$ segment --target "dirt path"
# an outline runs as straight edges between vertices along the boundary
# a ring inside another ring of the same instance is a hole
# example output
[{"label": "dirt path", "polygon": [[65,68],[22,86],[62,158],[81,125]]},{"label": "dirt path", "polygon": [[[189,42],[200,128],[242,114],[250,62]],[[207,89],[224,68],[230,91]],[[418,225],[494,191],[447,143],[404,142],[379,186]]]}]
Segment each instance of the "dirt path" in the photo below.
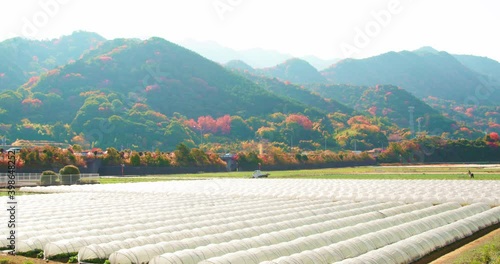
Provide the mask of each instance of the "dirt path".
[{"label": "dirt path", "polygon": [[432,262],[430,263],[433,264],[447,264],[452,263],[461,255],[465,252],[471,250],[491,241],[494,237],[500,236],[500,229],[497,229],[493,231],[484,236],[469,243],[464,246],[457,249],[439,258]]},{"label": "dirt path", "polygon": [[27,262],[30,262],[34,264],[45,264],[49,263],[60,264],[60,262],[50,261],[46,261],[42,259],[30,258],[22,256],[13,256],[9,255],[6,253],[0,253],[0,259],[5,259],[9,260],[8,264],[23,264]]}]

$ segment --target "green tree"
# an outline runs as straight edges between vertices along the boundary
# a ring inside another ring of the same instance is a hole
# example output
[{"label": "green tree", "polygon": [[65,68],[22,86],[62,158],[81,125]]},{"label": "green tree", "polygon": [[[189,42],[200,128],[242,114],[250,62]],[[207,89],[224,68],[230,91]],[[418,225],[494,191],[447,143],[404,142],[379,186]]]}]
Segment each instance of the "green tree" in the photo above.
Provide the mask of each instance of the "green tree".
[{"label": "green tree", "polygon": [[[183,124],[176,120],[173,120],[166,128],[166,130],[164,134],[164,138],[163,142],[167,149],[172,149],[172,146],[177,146],[179,143],[187,141],[192,141],[192,137],[191,137],[190,133],[193,133],[184,126]],[[193,134],[193,136],[195,135],[197,134]]]},{"label": "green tree", "polygon": [[249,125],[239,116],[232,116],[231,119],[231,129],[230,136],[233,138],[241,140],[251,139],[254,135],[254,133]]},{"label": "green tree", "polygon": [[262,163],[262,161],[258,156],[257,152],[251,151],[252,152],[244,153],[238,153],[238,166],[243,169],[246,170],[253,170],[258,168],[259,167],[259,163]]},{"label": "green tree", "polygon": [[130,162],[131,166],[139,166],[141,165],[141,161],[140,157],[138,153],[134,151],[131,156],[130,158]]},{"label": "green tree", "polygon": [[107,149],[107,152],[105,156],[103,161],[105,165],[120,165],[123,163],[119,152],[115,149],[115,148],[111,147]]},{"label": "green tree", "polygon": [[190,150],[185,144],[181,143],[179,144],[178,144],[174,153],[175,153],[176,160],[179,165],[183,166],[187,166],[193,164],[194,160],[190,152]]}]

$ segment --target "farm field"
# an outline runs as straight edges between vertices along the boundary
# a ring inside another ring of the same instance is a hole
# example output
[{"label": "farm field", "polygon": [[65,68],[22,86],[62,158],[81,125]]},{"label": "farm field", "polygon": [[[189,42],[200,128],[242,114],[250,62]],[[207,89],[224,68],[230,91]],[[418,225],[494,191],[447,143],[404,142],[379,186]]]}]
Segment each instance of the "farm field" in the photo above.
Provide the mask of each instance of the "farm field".
[{"label": "farm field", "polygon": [[[407,166],[373,166],[336,168],[305,170],[271,171],[271,178],[296,178],[319,179],[422,179],[465,180],[469,179],[467,173],[470,169],[475,175],[474,180],[500,180],[500,165],[496,164],[488,165],[482,165],[472,164],[468,165],[458,164]],[[224,178],[249,178],[252,172],[246,171],[240,172],[200,173],[194,174],[129,176],[123,177],[119,176],[115,177],[101,177],[100,182],[104,184],[119,183],[146,182],[152,182],[170,180],[186,180],[201,179]]]},{"label": "farm field", "polygon": [[[112,263],[301,263],[404,263],[416,260],[435,250],[489,226],[496,226],[500,221],[500,181],[481,179],[488,176],[494,179],[497,168],[472,169],[479,176],[472,180],[465,177],[463,168],[450,169],[436,168],[416,168],[408,173],[408,168],[390,167],[376,175],[378,167],[305,171],[296,171],[286,179],[287,172],[271,172],[271,179],[255,179],[243,178],[250,173],[238,172],[217,179],[211,174],[181,175],[171,181],[21,188],[22,192],[34,194],[17,197],[22,208],[18,213],[20,223],[17,251],[34,253],[42,251],[45,257],[58,259],[73,256],[84,262],[103,262],[107,259]],[[441,176],[431,180],[409,180],[423,174]],[[403,175],[401,179],[375,179],[382,175]],[[334,175],[350,175],[368,177],[363,179],[347,178],[334,178]],[[442,175],[450,175],[446,180],[441,180]],[[161,175],[155,179],[169,178]],[[319,179],[297,179],[301,177]]]}]

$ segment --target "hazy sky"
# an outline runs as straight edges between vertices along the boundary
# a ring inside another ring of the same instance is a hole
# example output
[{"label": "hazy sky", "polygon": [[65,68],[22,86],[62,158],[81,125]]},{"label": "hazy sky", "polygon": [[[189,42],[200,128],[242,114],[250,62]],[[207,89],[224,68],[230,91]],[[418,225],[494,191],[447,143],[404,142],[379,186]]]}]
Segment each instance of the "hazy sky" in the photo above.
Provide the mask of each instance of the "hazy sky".
[{"label": "hazy sky", "polygon": [[500,61],[500,39],[499,35],[500,17],[500,1],[495,0],[299,0],[123,0],[0,0],[0,41],[15,36],[42,39],[52,39],[79,30],[96,32],[106,38],[129,37],[146,38],[157,36],[175,42],[186,39],[211,40],[235,49],[260,48],[276,50],[296,56],[313,55],[323,58],[341,58],[346,56],[359,58],[372,56],[388,51],[413,50],[423,46],[429,46],[452,53],[485,56]]}]

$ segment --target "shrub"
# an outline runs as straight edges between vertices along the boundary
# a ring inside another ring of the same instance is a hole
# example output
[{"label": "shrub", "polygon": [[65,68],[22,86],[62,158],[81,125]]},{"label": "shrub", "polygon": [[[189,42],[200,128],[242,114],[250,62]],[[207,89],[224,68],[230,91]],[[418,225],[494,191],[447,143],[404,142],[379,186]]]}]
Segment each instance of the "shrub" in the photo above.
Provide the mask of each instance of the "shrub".
[{"label": "shrub", "polygon": [[59,178],[56,172],[49,170],[42,172],[40,180],[40,184],[46,186],[59,184]]},{"label": "shrub", "polygon": [[73,165],[68,165],[64,167],[59,171],[59,172],[61,179],[60,179],[62,184],[69,185],[78,183],[80,179],[80,173],[79,168]]}]

